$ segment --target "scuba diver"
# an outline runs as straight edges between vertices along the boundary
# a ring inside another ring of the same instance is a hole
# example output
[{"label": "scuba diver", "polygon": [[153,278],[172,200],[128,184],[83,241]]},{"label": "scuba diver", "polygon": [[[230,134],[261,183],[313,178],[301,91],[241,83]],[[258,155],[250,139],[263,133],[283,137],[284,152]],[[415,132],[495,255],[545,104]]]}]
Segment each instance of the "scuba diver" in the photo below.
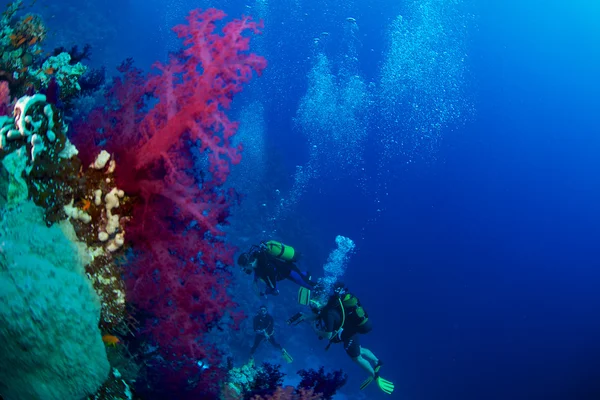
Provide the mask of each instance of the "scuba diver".
[{"label": "scuba diver", "polygon": [[267,307],[263,305],[259,310],[253,321],[253,328],[256,333],[254,343],[250,351],[250,358],[252,359],[256,350],[263,340],[267,340],[276,348],[282,352],[282,356],[286,362],[290,363],[294,360],[289,354],[274,338],[274,321],[272,316],[268,314]]},{"label": "scuba diver", "polygon": [[298,301],[302,304],[308,304],[310,297],[310,292],[317,283],[312,281],[309,273],[300,271],[295,263],[300,257],[299,253],[291,247],[275,241],[262,242],[260,245],[253,245],[248,251],[241,254],[238,258],[238,265],[249,275],[254,272],[254,282],[258,292],[258,281],[262,280],[266,286],[265,292],[259,292],[259,296],[274,295],[278,295],[277,282],[286,279],[290,280],[301,286],[298,295]]},{"label": "scuba diver", "polygon": [[314,329],[320,339],[326,338],[329,342],[326,351],[334,343],[343,343],[345,351],[352,360],[368,373],[369,377],[361,385],[360,390],[366,389],[374,380],[385,394],[391,394],[394,390],[394,384],[380,377],[379,372],[383,362],[374,355],[372,351],[360,345],[360,335],[368,333],[373,329],[367,313],[362,306],[358,298],[349,292],[343,284],[338,282],[334,286],[334,291],[333,295],[326,297],[322,303],[314,299],[310,300],[312,315],[305,315],[299,312],[286,322],[290,325],[296,325],[303,321],[312,321]]}]

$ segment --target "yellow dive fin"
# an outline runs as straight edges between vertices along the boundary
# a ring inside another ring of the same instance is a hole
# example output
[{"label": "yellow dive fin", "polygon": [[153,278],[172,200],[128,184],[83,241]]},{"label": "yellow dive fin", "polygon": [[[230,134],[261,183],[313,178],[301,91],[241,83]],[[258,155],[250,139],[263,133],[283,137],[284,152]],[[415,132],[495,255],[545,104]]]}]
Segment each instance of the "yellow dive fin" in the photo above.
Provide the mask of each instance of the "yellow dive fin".
[{"label": "yellow dive fin", "polygon": [[302,305],[309,305],[311,296],[311,292],[308,288],[300,287],[298,291],[298,303]]},{"label": "yellow dive fin", "polygon": [[380,360],[377,365],[374,369],[375,375],[366,379],[360,386],[360,390],[364,390],[368,386],[374,381],[378,384],[378,386],[384,393],[388,394],[392,394],[395,388],[393,383],[380,377],[379,372],[382,364]]},{"label": "yellow dive fin", "polygon": [[364,390],[370,384],[374,381],[376,381],[378,385],[378,386],[384,393],[388,394],[392,394],[395,388],[394,384],[393,383],[378,376],[374,377],[370,377],[365,380],[360,386],[360,390]]},{"label": "yellow dive fin", "polygon": [[393,383],[382,378],[377,376],[376,380],[379,387],[384,393],[388,394],[392,394],[395,388]]},{"label": "yellow dive fin", "polygon": [[293,359],[289,353],[284,349],[282,349],[282,356],[287,363],[292,363],[293,361]]}]

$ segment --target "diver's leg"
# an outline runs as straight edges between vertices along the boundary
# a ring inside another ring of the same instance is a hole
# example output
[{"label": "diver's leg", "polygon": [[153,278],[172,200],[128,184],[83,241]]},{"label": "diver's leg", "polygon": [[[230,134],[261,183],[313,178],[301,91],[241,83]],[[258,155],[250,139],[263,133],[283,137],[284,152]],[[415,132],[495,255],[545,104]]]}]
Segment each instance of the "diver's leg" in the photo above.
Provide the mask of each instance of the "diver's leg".
[{"label": "diver's leg", "polygon": [[360,355],[351,359],[370,375],[369,376],[373,377],[375,376],[375,372],[370,362],[366,359]]},{"label": "diver's leg", "polygon": [[368,349],[361,347],[360,354],[361,356],[370,362],[374,365],[376,365],[379,363],[379,359],[375,356],[373,352]]},{"label": "diver's leg", "polygon": [[269,339],[269,342],[276,348],[280,350],[282,350],[283,349],[281,345],[275,340],[274,335],[271,335]]},{"label": "diver's leg", "polygon": [[294,263],[292,270],[292,271],[296,271],[304,282],[308,285],[309,285],[308,289],[312,289],[316,286],[316,282],[312,281],[310,273],[306,271],[301,271]]},{"label": "diver's leg", "polygon": [[363,356],[358,336],[358,334],[353,334],[347,337],[342,334],[343,344],[344,342],[344,348],[347,353],[356,364],[357,364],[371,376],[375,377],[375,372],[373,367],[368,359]]},{"label": "diver's leg", "polygon": [[260,334],[257,334],[255,337],[254,343],[250,351],[250,356],[252,357],[254,354],[257,348],[260,344],[264,338],[264,335]]},{"label": "diver's leg", "polygon": [[287,278],[300,286],[301,286],[307,289],[311,290],[314,288],[315,284],[309,279],[307,274],[301,273],[295,270],[292,270]]},{"label": "diver's leg", "polygon": [[314,289],[317,283],[315,281],[311,280],[311,276],[309,272],[305,271],[303,271],[301,275],[302,278],[307,285],[309,285],[310,290]]}]

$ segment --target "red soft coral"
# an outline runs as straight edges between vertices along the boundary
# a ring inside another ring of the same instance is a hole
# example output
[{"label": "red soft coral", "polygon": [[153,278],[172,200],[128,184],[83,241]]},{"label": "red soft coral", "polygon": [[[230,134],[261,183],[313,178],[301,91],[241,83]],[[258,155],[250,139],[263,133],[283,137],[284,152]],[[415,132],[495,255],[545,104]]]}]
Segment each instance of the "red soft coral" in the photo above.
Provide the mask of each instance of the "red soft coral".
[{"label": "red soft coral", "polygon": [[322,399],[322,394],[314,394],[312,390],[301,389],[297,392],[293,387],[289,386],[285,388],[278,387],[273,395],[268,395],[264,397],[256,395],[251,400],[318,400]]},{"label": "red soft coral", "polygon": [[[222,241],[220,226],[228,215],[228,194],[220,189],[229,172],[229,165],[240,161],[240,149],[232,146],[230,140],[238,125],[230,121],[225,113],[234,94],[242,90],[242,84],[250,80],[254,71],[261,73],[266,64],[263,58],[247,53],[250,41],[241,34],[248,29],[256,31],[257,25],[246,18],[228,23],[223,30],[223,36],[214,33],[215,23],[226,15],[222,12],[212,9],[202,13],[193,10],[187,18],[188,25],[180,25],[174,29],[184,41],[184,51],[171,57],[169,64],[154,64],[159,73],[151,76],[144,88],[158,101],[137,124],[140,92],[135,98],[131,113],[125,121],[133,125],[121,139],[122,159],[118,163],[130,167],[117,177],[120,186],[141,196],[144,204],[135,211],[132,225],[128,227],[128,237],[145,252],[136,264],[131,287],[131,298],[140,306],[151,309],[162,323],[154,330],[159,344],[169,348],[169,353],[197,358],[207,356],[200,335],[214,325],[233,304],[226,292],[228,277],[223,267],[233,264],[232,256],[233,250]],[[200,152],[207,155],[208,163],[200,181],[193,171],[194,164],[190,149],[197,141]],[[128,71],[130,80],[137,81],[137,74]],[[118,90],[125,97],[130,92]]]},{"label": "red soft coral", "polygon": [[[139,308],[149,311],[153,317],[147,325],[163,351],[163,357],[180,361],[185,358],[191,366],[196,360],[212,355],[202,339],[203,334],[218,324],[223,315],[236,306],[226,291],[230,277],[225,267],[233,264],[233,249],[225,243],[221,227],[226,221],[233,192],[222,189],[231,165],[239,162],[241,148],[232,146],[231,139],[238,126],[224,112],[229,108],[233,95],[242,90],[242,85],[250,80],[254,72],[261,73],[267,64],[264,59],[248,52],[250,40],[242,35],[246,30],[257,31],[258,26],[247,18],[230,22],[223,27],[223,36],[215,33],[215,23],[226,16],[223,12],[213,9],[204,12],[192,11],[187,18],[187,24],[173,28],[185,45],[182,52],[172,55],[168,64],[155,63],[155,72],[147,76],[127,62],[119,69],[123,78],[116,79],[107,94],[108,106],[92,113],[88,121],[76,125],[77,136],[85,135],[79,142],[82,151],[92,161],[100,143],[116,156],[117,166],[115,177],[118,187],[139,199],[132,209],[133,217],[126,227],[126,240],[131,244],[135,254],[134,260],[128,268],[128,300]],[[193,149],[200,157],[193,157]]]},{"label": "red soft coral", "polygon": [[[250,80],[254,71],[261,71],[265,66],[264,59],[255,55],[245,53],[249,47],[249,39],[242,36],[245,29],[257,30],[257,26],[246,19],[227,24],[223,30],[224,37],[213,33],[216,21],[224,17],[224,12],[212,9],[202,14],[198,11],[193,11],[188,17],[188,25],[179,25],[174,29],[187,47],[182,54],[172,58],[168,66],[158,63],[154,66],[162,73],[149,82],[148,86],[161,102],[149,112],[143,124],[143,134],[149,138],[139,150],[136,168],[142,169],[154,163],[176,144],[184,133],[189,134],[192,140],[201,139],[203,151],[208,150],[210,170],[217,183],[222,183],[229,172],[229,162],[236,163],[240,160],[239,149],[230,146],[230,139],[237,129],[237,124],[230,121],[223,110],[229,108],[233,95],[242,90],[242,84]],[[206,134],[213,131],[220,131],[220,136]],[[169,134],[159,134],[166,130]]]},{"label": "red soft coral", "polygon": [[0,116],[10,115],[12,111],[10,106],[11,100],[10,91],[8,82],[4,81],[0,81]]}]

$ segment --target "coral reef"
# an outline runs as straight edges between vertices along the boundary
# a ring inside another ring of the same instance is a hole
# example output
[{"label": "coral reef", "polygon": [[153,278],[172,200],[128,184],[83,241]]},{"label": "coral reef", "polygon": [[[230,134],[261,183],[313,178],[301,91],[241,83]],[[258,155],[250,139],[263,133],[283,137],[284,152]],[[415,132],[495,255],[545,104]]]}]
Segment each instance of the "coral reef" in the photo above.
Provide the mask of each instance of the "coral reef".
[{"label": "coral reef", "polygon": [[[78,317],[73,311],[64,309],[64,304],[54,304],[51,300],[60,301],[61,297],[51,290],[55,287],[69,286],[62,295],[72,297],[73,307],[78,307],[77,299],[70,291],[84,286],[95,289],[93,297],[86,300],[98,313],[94,326],[95,332],[105,332],[126,327],[125,286],[116,261],[123,254],[128,198],[115,184],[112,175],[116,167],[114,160],[105,152],[86,169],[77,156],[78,151],[66,137],[67,128],[61,111],[53,104],[49,104],[45,95],[38,93],[15,99],[11,115],[0,115],[0,204],[10,210],[20,210],[32,201],[38,206],[36,214],[48,229],[60,229],[78,259],[82,260],[78,269],[79,283],[73,276],[40,267],[35,271],[46,284],[38,294],[21,291],[41,307],[45,304],[49,311],[45,317],[37,316],[38,324],[51,325],[61,312]],[[90,376],[80,375],[89,381],[77,390],[78,380],[65,381],[63,386],[74,385],[65,389],[48,387],[48,394],[23,391],[25,398],[79,398],[87,394],[93,394],[108,376],[108,364],[102,341],[98,335],[100,349],[104,360],[106,373],[98,374],[90,367]],[[65,361],[48,355],[48,379],[65,373],[61,368],[85,368],[78,365],[73,354],[64,354]],[[43,334],[32,329],[35,325],[12,325],[7,323],[4,327],[10,333],[30,338]],[[36,377],[26,371],[17,371],[23,380],[14,379],[15,388],[32,381],[43,391],[43,384],[35,381]],[[10,279],[17,287],[27,280],[20,270],[8,270]],[[60,240],[48,236],[48,248],[60,248]],[[2,114],[7,114],[11,105],[8,100],[3,100]],[[63,315],[61,329],[72,329]],[[98,348],[89,348],[90,357],[97,355]],[[33,249],[24,249],[20,254],[32,254]],[[29,271],[25,274],[30,278],[38,276]],[[89,329],[89,324],[81,324],[81,329]],[[9,387],[6,394],[19,389]],[[10,307],[19,310],[18,305],[10,303]],[[25,237],[21,237],[24,243],[32,242]],[[65,350],[59,346],[57,354]],[[7,88],[4,81],[0,88]],[[18,296],[11,300],[18,303]],[[15,351],[11,356],[20,357]],[[17,242],[10,242],[10,246],[15,246]],[[79,289],[80,296],[86,293]],[[79,389],[83,394],[74,394]],[[40,367],[40,373],[44,373],[44,368]],[[16,236],[6,234],[16,240]],[[124,387],[118,381],[117,386]]]},{"label": "coral reef", "polygon": [[100,317],[100,301],[84,274],[83,267],[88,260],[85,253],[80,252],[80,245],[72,241],[72,228],[67,221],[47,228],[43,220],[43,210],[30,202],[23,202],[17,206],[6,209],[1,215],[0,234],[0,337],[2,344],[0,348],[0,393],[11,399],[53,399],[80,398],[94,394],[109,375],[109,365],[98,325]]},{"label": "coral reef", "polygon": [[323,366],[318,370],[301,370],[297,373],[303,378],[296,388],[290,387],[282,387],[285,374],[280,371],[280,366],[267,363],[263,363],[261,366],[257,366],[251,361],[241,367],[231,369],[221,390],[220,398],[224,400],[252,400],[285,399],[293,400],[316,399],[331,400],[335,394],[347,382],[347,375],[340,370],[326,373]]},{"label": "coral reef", "polygon": [[280,366],[264,362],[255,377],[247,396],[274,394],[274,389],[282,385],[285,374],[280,371]]},{"label": "coral reef", "polygon": [[255,396],[250,400],[319,400],[324,398],[319,394],[314,394],[311,390],[307,390],[303,389],[297,390],[289,386],[285,388],[278,387],[272,395],[260,396]]},{"label": "coral reef", "polygon": [[[151,339],[159,346],[162,357],[176,364],[168,370],[177,372],[183,381],[178,387],[189,385],[187,374],[195,377],[198,371],[197,360],[208,358],[211,365],[217,352],[203,341],[204,334],[222,323],[222,318],[236,307],[226,289],[231,276],[225,267],[233,264],[233,249],[224,242],[221,228],[227,221],[231,192],[221,189],[229,173],[229,165],[240,160],[239,148],[232,145],[230,139],[238,126],[224,114],[232,98],[252,76],[253,72],[261,72],[265,65],[264,59],[247,52],[249,40],[242,32],[249,30],[257,31],[258,26],[246,19],[229,22],[223,29],[224,35],[215,34],[215,23],[225,17],[223,13],[214,9],[203,12],[192,11],[187,19],[187,24],[174,28],[185,45],[181,53],[172,55],[168,64],[155,63],[155,72],[145,75],[128,61],[118,68],[122,75],[115,79],[106,94],[108,107],[94,110],[87,119],[75,125],[73,138],[85,163],[91,162],[100,152],[99,143],[115,158],[117,164],[130,167],[115,170],[115,181],[118,188],[133,198],[131,219],[127,222],[127,239],[133,250],[133,257],[128,260],[127,287],[128,300],[147,314],[145,320],[146,330],[152,333]],[[206,154],[207,162],[202,170],[195,168],[192,150]]]},{"label": "coral reef", "polygon": [[32,96],[24,96],[16,101],[13,113],[14,117],[0,116],[0,158],[11,176],[11,188],[9,192],[9,203],[17,203],[24,198],[32,197],[35,203],[46,209],[45,220],[50,224],[64,218],[63,207],[79,188],[78,174],[80,165],[73,157],[78,153],[66,137],[67,127],[55,106],[47,103],[44,95],[36,94]]},{"label": "coral reef", "polygon": [[[94,301],[88,301],[97,307],[99,315],[93,326],[98,333],[98,326],[105,332],[121,327],[126,316],[125,288],[121,274],[115,262],[124,244],[124,228],[127,218],[123,213],[117,214],[116,210],[126,210],[128,198],[115,186],[111,175],[117,166],[105,152],[84,172],[74,147],[65,136],[66,127],[58,110],[53,105],[46,103],[44,95],[37,94],[33,96],[24,96],[17,100],[14,107],[13,117],[0,116],[1,136],[0,159],[2,163],[0,170],[4,178],[0,187],[5,206],[10,210],[19,210],[26,206],[30,197],[41,208],[37,208],[41,223],[52,229],[60,227],[62,234],[72,245],[73,251],[81,261],[79,270],[81,285],[86,284],[95,288]],[[51,271],[46,273],[55,279],[43,278],[48,286],[38,293],[40,297],[36,302],[60,313],[62,309],[47,298],[61,299],[51,291],[52,284],[59,288],[66,284],[75,290],[78,286],[71,282],[73,277]],[[18,330],[20,335],[31,337],[39,335],[28,326],[13,326],[6,324],[7,329]],[[80,387],[87,392],[90,385],[96,384],[96,389],[108,375],[108,367],[105,376],[100,380],[89,377],[89,385]],[[45,234],[39,234],[49,240],[49,248],[60,248],[60,241]],[[10,246],[31,241],[11,233],[5,235],[15,240]],[[42,323],[51,324],[53,314],[49,313]],[[118,387],[125,387],[118,379],[112,384],[110,380],[106,383]],[[41,395],[44,398],[61,398],[53,393]],[[16,285],[22,280],[22,276],[11,276]],[[107,366],[104,345],[100,339],[99,343]],[[34,380],[25,373],[21,372],[23,379]],[[44,273],[41,267],[35,272]],[[51,364],[51,370],[59,368]],[[25,383],[15,380],[18,385]]]},{"label": "coral reef", "polygon": [[0,80],[7,82],[14,96],[19,97],[31,91],[44,92],[54,83],[61,89],[60,96],[63,101],[70,101],[82,91],[78,81],[87,69],[80,61],[90,52],[85,47],[83,53],[75,53],[76,58],[72,60],[72,54],[68,51],[64,51],[44,59],[42,46],[47,36],[47,29],[41,17],[35,14],[26,14],[18,18],[17,14],[24,9],[22,0],[17,0],[8,4],[0,19]]},{"label": "coral reef", "polygon": [[58,56],[63,53],[68,53],[70,57],[70,61],[73,63],[77,63],[81,62],[85,60],[89,60],[91,55],[91,45],[87,44],[80,50],[79,46],[75,45],[68,49],[62,46],[54,49],[52,55],[54,56]]},{"label": "coral reef", "polygon": [[89,400],[129,400],[134,399],[134,394],[126,380],[122,378],[120,371],[116,368],[112,368],[108,378],[102,386],[93,396],[89,397]]},{"label": "coral reef", "polygon": [[1,208],[5,207],[8,200],[9,175],[5,168],[2,165],[0,168],[0,208]]},{"label": "coral reef", "polygon": [[[242,366],[230,369],[226,380],[221,391],[221,398],[226,399],[238,399],[243,398],[246,393],[250,393],[254,386],[258,374],[262,372],[261,367],[256,367],[253,360],[251,360]],[[277,378],[277,380],[280,385],[281,383]]]},{"label": "coral reef", "polygon": [[311,390],[315,393],[321,394],[324,400],[331,400],[337,391],[347,383],[348,376],[341,370],[336,370],[332,372],[325,372],[324,367],[320,367],[319,370],[310,369],[308,370],[300,370],[298,373],[302,379],[298,386],[300,388]]},{"label": "coral reef", "polygon": [[[7,204],[13,205],[29,198],[44,209],[44,218],[47,225],[69,218],[74,227],[77,238],[86,243],[92,261],[85,267],[88,275],[102,300],[102,318],[101,327],[106,330],[112,330],[125,317],[125,287],[120,273],[114,261],[125,241],[124,226],[128,219],[126,206],[128,199],[123,192],[116,187],[112,175],[117,165],[107,152],[101,153],[98,159],[84,171],[75,148],[66,137],[67,125],[63,123],[61,114],[55,106],[47,103],[45,95],[37,94],[19,98],[14,107],[14,117],[0,116],[0,159],[8,175]],[[117,214],[116,210],[124,210]]]},{"label": "coral reef", "polygon": [[38,81],[39,87],[47,87],[51,79],[56,79],[57,83],[61,89],[61,95],[68,98],[77,95],[81,89],[79,82],[80,77],[86,72],[87,68],[80,62],[72,63],[71,54],[64,52],[54,56],[50,57],[43,63],[39,69],[34,69],[29,73]]}]

